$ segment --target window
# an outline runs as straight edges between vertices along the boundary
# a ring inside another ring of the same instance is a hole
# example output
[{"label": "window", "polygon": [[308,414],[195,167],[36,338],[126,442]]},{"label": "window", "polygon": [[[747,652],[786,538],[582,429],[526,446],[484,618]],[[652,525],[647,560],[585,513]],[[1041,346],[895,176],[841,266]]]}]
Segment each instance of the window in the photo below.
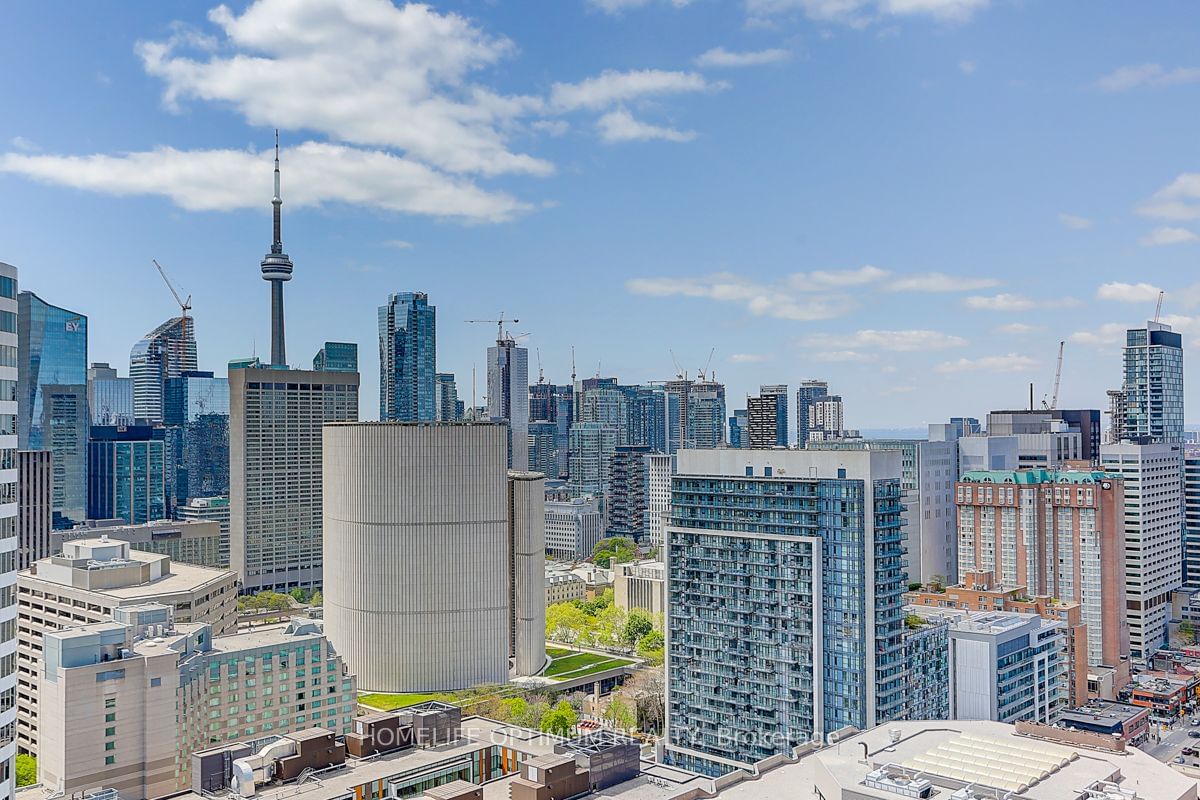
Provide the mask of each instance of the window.
[{"label": "window", "polygon": [[150,681],[150,687],[157,687],[161,686],[162,681],[160,677],[153,677]]},{"label": "window", "polygon": [[115,764],[115,756],[105,756],[104,761],[105,765],[111,765]]},{"label": "window", "polygon": [[115,727],[106,727],[104,736],[109,737],[116,735],[116,731]]},{"label": "window", "polygon": [[116,718],[115,712],[110,712],[105,714],[105,723],[111,722],[115,722]]},{"label": "window", "polygon": [[116,702],[116,698],[107,698],[105,701],[105,708],[115,708]]},{"label": "window", "polygon": [[106,742],[104,746],[105,751],[115,751],[115,742]]}]

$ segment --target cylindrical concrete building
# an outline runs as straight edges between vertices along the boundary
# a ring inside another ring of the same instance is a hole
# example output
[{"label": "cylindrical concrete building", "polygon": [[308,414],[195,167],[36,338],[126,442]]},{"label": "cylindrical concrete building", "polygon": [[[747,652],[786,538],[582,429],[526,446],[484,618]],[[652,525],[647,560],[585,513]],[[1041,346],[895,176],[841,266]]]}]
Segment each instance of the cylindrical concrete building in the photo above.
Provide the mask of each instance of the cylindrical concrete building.
[{"label": "cylindrical concrete building", "polygon": [[504,683],[508,678],[512,637],[510,609],[510,494],[507,470],[507,431],[503,424],[328,423],[323,430],[324,612],[326,635],[357,676],[360,689],[387,692],[420,692],[458,689],[482,683]]},{"label": "cylindrical concrete building", "polygon": [[508,486],[509,502],[509,549],[510,656],[513,676],[528,676],[540,672],[545,664],[545,630],[546,626],[544,477],[541,473],[509,472]]}]

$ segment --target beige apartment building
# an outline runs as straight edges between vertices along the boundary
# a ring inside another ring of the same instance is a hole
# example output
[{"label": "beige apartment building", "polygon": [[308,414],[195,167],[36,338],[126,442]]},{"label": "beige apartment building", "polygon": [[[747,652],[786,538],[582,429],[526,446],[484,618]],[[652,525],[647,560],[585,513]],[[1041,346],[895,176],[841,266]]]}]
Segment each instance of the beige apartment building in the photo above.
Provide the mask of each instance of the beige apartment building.
[{"label": "beige apartment building", "polygon": [[248,633],[213,637],[211,624],[173,624],[169,607],[151,603],[115,609],[116,620],[48,633],[39,678],[44,721],[39,746],[39,780],[44,791],[71,796],[102,788],[117,790],[123,800],[150,800],[180,793],[191,785],[191,753],[231,741],[253,744],[267,738],[320,726],[340,735],[349,732],[355,705],[356,684],[340,657],[329,648],[319,621],[301,620]]},{"label": "beige apartment building", "polygon": [[63,553],[34,563],[29,570],[18,574],[17,591],[18,746],[21,752],[38,753],[38,678],[44,634],[86,624],[112,621],[115,609],[155,602],[171,607],[175,621],[211,624],[215,636],[236,631],[237,583],[234,572],[172,562],[169,556],[133,550],[129,542],[100,538],[63,543]]}]

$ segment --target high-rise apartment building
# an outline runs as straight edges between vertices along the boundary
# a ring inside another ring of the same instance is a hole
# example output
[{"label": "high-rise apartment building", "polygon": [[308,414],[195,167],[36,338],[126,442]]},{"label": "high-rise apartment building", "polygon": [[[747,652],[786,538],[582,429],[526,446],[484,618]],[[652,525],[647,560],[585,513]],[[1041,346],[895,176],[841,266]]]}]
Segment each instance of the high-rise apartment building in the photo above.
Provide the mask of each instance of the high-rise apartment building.
[{"label": "high-rise apartment building", "polygon": [[132,378],[120,378],[116,370],[107,363],[99,362],[91,364],[87,373],[87,390],[91,425],[126,425],[134,423],[134,382]]},{"label": "high-rise apartment building", "polygon": [[359,375],[345,372],[315,372],[261,368],[230,371],[230,566],[240,574],[245,592],[321,586],[322,553],[322,505],[321,496],[322,427],[326,422],[355,421],[358,417]]},{"label": "high-rise apartment building", "polygon": [[451,422],[461,420],[463,415],[463,403],[459,400],[455,377],[454,373],[436,373],[435,378],[435,419],[439,422]]},{"label": "high-rise apartment building", "polygon": [[487,413],[490,420],[508,422],[509,467],[517,471],[528,470],[528,434],[529,412],[528,349],[518,346],[516,340],[500,328],[495,346],[487,348]]},{"label": "high-rise apartment building", "polygon": [[1184,421],[1183,350],[1181,335],[1172,331],[1171,326],[1158,322],[1148,322],[1145,328],[1128,329],[1123,355],[1124,369],[1122,388],[1123,397],[1120,404],[1121,422],[1118,436],[1124,441],[1182,442]]},{"label": "high-rise apartment building", "polygon": [[1184,509],[1184,537],[1183,580],[1185,587],[1192,590],[1200,589],[1200,445],[1185,445],[1183,452],[1184,471],[1183,475]]},{"label": "high-rise apartment building", "polygon": [[555,407],[555,422],[557,426],[556,446],[558,453],[558,467],[557,478],[566,479],[569,474],[569,448],[570,430],[575,420],[575,407],[574,386],[568,386],[560,385],[555,387],[553,400]]},{"label": "high-rise apartment building", "polygon": [[557,386],[546,382],[543,377],[539,375],[539,381],[529,386],[529,418],[531,422],[540,421],[556,421],[557,405],[555,401]]},{"label": "high-rise apartment building", "polygon": [[815,398],[808,404],[808,441],[823,441],[838,440],[844,437],[844,417],[842,397],[834,394]]},{"label": "high-rise apartment building", "polygon": [[673,762],[712,773],[788,751],[821,734],[852,724],[861,729],[904,715],[903,600],[905,585],[899,453],[892,451],[722,450],[680,451],[667,536],[668,599],[667,632],[668,693],[667,740]]},{"label": "high-rise apartment building", "polygon": [[749,447],[753,449],[769,449],[775,447],[787,447],[789,434],[788,421],[788,387],[784,385],[761,385],[758,397],[747,397],[747,408]]},{"label": "high-rise apartment building", "polygon": [[723,446],[726,441],[726,421],[725,386],[712,379],[691,380],[682,375],[664,384],[666,417],[668,431],[666,452],[673,454],[680,449],[707,449]]},{"label": "high-rise apartment building", "polygon": [[545,664],[544,487],[541,475],[507,471],[507,437],[503,426],[494,424],[357,423],[325,426],[324,489],[328,528],[325,544],[324,617],[331,642],[353,667],[365,689],[393,692],[455,690],[483,683],[506,683],[512,670],[528,676]]},{"label": "high-rise apartment building", "polygon": [[1087,629],[1088,664],[1118,669],[1118,689],[1129,677],[1128,661],[1132,637],[1132,611],[1127,611],[1127,578],[1126,507],[1134,501],[1129,482],[1105,465],[1105,471],[1065,471],[1031,470],[966,472],[954,489],[958,515],[958,575],[987,571],[1004,587],[1025,586],[1031,593],[1079,603]]},{"label": "high-rise apartment building", "polygon": [[31,562],[50,555],[50,537],[53,526],[53,475],[52,454],[49,450],[16,451],[17,487],[17,534],[16,569],[25,570]]},{"label": "high-rise apartment building", "polygon": [[[18,514],[30,509],[22,506],[20,484],[23,460],[32,454],[19,454],[17,418],[21,411],[18,391],[24,387],[20,373],[24,360],[20,356],[19,331],[24,329],[18,318],[21,310],[18,298],[18,270],[10,265],[0,262],[0,417],[4,420],[0,428],[0,539],[0,676],[0,797],[12,797],[16,786],[14,759],[16,754],[16,715],[17,671],[15,649],[18,621],[15,563],[18,559]],[[39,522],[44,526],[49,510],[44,491],[37,503]],[[44,452],[34,456],[39,462],[39,473],[44,480],[49,469]]]},{"label": "high-rise apartment building", "polygon": [[436,359],[436,307],[429,305],[427,293],[391,293],[386,304],[378,308],[378,326],[380,369],[380,419],[392,421],[432,421],[437,419],[437,399],[435,391]]},{"label": "high-rise apartment building", "polygon": [[1171,593],[1183,583],[1180,565],[1183,549],[1183,502],[1182,479],[1183,470],[1181,445],[1174,443],[1139,444],[1125,442],[1103,445],[1101,449],[1101,468],[1107,473],[1124,479],[1124,557],[1130,649],[1133,660],[1144,662],[1161,646],[1166,645]]},{"label": "high-rise apartment building", "polygon": [[547,477],[556,478],[558,473],[557,428],[557,423],[549,421],[531,421],[529,425],[528,447],[529,457],[529,471],[540,473]]},{"label": "high-rise apartment building", "polygon": [[612,462],[618,446],[619,438],[618,428],[597,422],[577,422],[571,426],[569,441],[569,474],[567,486],[572,497],[591,495],[607,497],[611,486],[612,476]]},{"label": "high-rise apartment building", "polygon": [[160,426],[137,425],[128,427],[98,426],[91,428],[88,463],[88,518],[97,520],[120,519],[129,524],[138,524],[169,517],[171,500],[168,495],[168,465],[165,427]]},{"label": "high-rise apartment building", "polygon": [[161,423],[164,419],[165,384],[167,380],[198,369],[198,363],[193,318],[185,315],[167,320],[145,336],[132,348],[130,355],[130,376],[133,382],[134,402],[134,417],[138,422]]},{"label": "high-rise apartment building", "polygon": [[164,421],[166,425],[170,467],[175,469],[170,481],[173,487],[172,505],[184,505],[191,497],[209,497],[227,495],[229,491],[229,383],[227,378],[214,376],[212,372],[188,372],[167,380],[165,388]]},{"label": "high-rise apartment building", "polygon": [[648,536],[648,505],[650,448],[643,446],[617,446],[612,458],[610,490],[608,496],[608,535],[628,537],[640,542]]},{"label": "high-rise apartment building", "polygon": [[829,396],[828,382],[817,380],[807,380],[801,382],[796,393],[796,417],[797,447],[803,449],[807,444],[813,427],[813,423],[811,411],[813,403],[818,400]]},{"label": "high-rise apartment building", "polygon": [[118,608],[153,602],[172,608],[178,621],[209,623],[217,634],[236,631],[237,603],[237,578],[233,572],[173,562],[169,556],[133,550],[128,542],[109,540],[100,531],[97,538],[64,542],[62,553],[36,562],[17,577],[17,597],[20,613],[17,658],[20,679],[17,687],[19,744],[21,751],[37,754],[39,721],[44,715],[38,696],[44,634],[85,624],[111,621]]},{"label": "high-rise apartment building", "polygon": [[644,446],[655,452],[668,452],[669,427],[666,392],[659,386],[623,386],[626,396],[627,422],[627,444]]},{"label": "high-rise apartment building", "polygon": [[354,343],[327,341],[313,358],[313,370],[319,372],[358,372],[358,345]]},{"label": "high-rise apartment building", "polygon": [[653,453],[648,456],[647,529],[650,547],[660,550],[665,540],[665,528],[669,520],[671,501],[671,477],[674,471],[675,457],[664,453]]},{"label": "high-rise apartment building", "polygon": [[87,491],[87,445],[90,414],[87,402],[87,317],[47,303],[30,291],[18,294],[17,341],[11,345],[17,348],[17,397],[16,430],[20,450],[51,450],[53,465],[53,511],[55,528],[67,528],[86,519]]}]

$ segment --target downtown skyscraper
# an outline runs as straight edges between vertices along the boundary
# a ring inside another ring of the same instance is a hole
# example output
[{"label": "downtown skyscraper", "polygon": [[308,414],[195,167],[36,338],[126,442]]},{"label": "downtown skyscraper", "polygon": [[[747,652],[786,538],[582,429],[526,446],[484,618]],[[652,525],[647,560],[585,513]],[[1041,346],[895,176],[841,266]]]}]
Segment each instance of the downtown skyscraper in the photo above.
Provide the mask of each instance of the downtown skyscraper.
[{"label": "downtown skyscraper", "polygon": [[83,315],[48,303],[34,293],[25,291],[17,296],[17,400],[16,431],[20,450],[49,450],[52,455],[53,488],[52,493],[54,528],[64,529],[86,520],[87,490],[87,448],[90,414],[87,398],[87,318]]},{"label": "downtown skyscraper", "polygon": [[1123,352],[1123,379],[1114,420],[1119,441],[1181,442],[1183,438],[1184,414],[1183,354],[1181,335],[1172,331],[1171,326],[1157,322],[1148,322],[1144,328],[1129,329],[1126,334],[1126,342]]},{"label": "downtown skyscraper", "polygon": [[0,704],[0,730],[5,734],[0,739],[0,796],[12,798],[16,785],[15,765],[16,747],[15,733],[17,710],[14,699],[17,692],[16,642],[18,609],[16,598],[16,584],[18,489],[18,439],[15,421],[20,412],[16,392],[20,379],[18,328],[18,273],[16,267],[0,262],[0,389],[0,472],[0,561],[4,566],[0,574],[0,646],[7,655],[0,659],[0,696],[8,701]]},{"label": "downtown skyscraper", "polygon": [[789,435],[788,424],[788,387],[784,385],[760,386],[759,396],[747,398],[747,407],[749,447],[753,449],[768,449],[776,447],[787,448]]},{"label": "downtown skyscraper", "polygon": [[438,419],[436,380],[436,308],[428,304],[428,294],[405,292],[391,294],[386,304],[378,308],[378,328],[380,371],[379,400],[381,421],[432,421]]},{"label": "downtown skyscraper", "polygon": [[517,345],[516,340],[500,326],[498,330],[495,346],[489,347],[487,353],[487,413],[490,420],[508,422],[509,435],[509,468],[522,472],[528,469],[529,388],[528,377],[528,349]]},{"label": "downtown skyscraper", "polygon": [[165,381],[198,369],[197,349],[194,334],[194,319],[186,314],[167,320],[145,336],[132,348],[130,356],[130,376],[133,382],[133,412],[136,421],[154,423],[164,421]]},{"label": "downtown skyscraper", "polygon": [[358,420],[359,376],[357,372],[288,370],[285,359],[282,282],[291,278],[292,262],[282,251],[279,155],[275,155],[274,238],[271,251],[262,261],[262,275],[272,286],[272,367],[260,367],[256,361],[231,364],[229,373],[230,521],[230,567],[238,572],[245,592],[319,586],[322,581],[322,426],[327,422]]}]

